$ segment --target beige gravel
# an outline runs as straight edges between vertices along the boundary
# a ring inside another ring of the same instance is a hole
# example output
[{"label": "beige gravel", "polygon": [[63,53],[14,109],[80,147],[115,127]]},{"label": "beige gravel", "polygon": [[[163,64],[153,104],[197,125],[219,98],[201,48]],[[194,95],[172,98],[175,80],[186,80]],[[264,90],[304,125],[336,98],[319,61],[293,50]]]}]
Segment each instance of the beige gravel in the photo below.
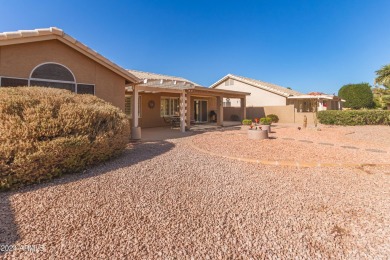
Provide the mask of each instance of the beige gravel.
[{"label": "beige gravel", "polygon": [[[237,130],[215,131],[196,136],[192,139],[193,144],[202,149],[216,154],[240,158],[246,158],[262,160],[279,161],[284,161],[316,163],[377,164],[390,164],[390,127],[386,126],[365,126],[343,127],[336,127],[320,126],[321,131],[311,128],[298,130],[296,126],[286,125],[278,125],[272,128],[271,139],[261,140],[251,140],[247,138],[248,127],[244,126],[241,130]],[[371,149],[382,152],[369,151]]]},{"label": "beige gravel", "polygon": [[85,259],[97,258],[110,259],[122,258],[135,259],[193,259],[280,258],[284,259],[299,258],[367,258],[386,259],[390,254],[390,171],[385,167],[339,168],[311,168],[303,169],[252,164],[196,153],[186,143],[205,134],[176,140],[140,144],[116,160],[81,174],[66,176],[51,183],[32,186],[19,191],[0,193],[0,242],[18,245],[44,245],[45,251],[33,253],[17,251],[0,254],[0,258],[10,259],[19,258],[62,258]]}]

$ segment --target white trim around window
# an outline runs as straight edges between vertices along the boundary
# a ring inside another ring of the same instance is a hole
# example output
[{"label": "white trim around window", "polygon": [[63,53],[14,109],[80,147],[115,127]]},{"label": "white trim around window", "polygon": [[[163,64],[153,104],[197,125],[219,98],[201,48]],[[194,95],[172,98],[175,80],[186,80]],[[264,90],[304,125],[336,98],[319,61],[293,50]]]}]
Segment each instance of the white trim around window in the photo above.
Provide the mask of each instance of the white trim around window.
[{"label": "white trim around window", "polygon": [[180,98],[178,97],[172,97],[162,96],[160,100],[160,117],[165,117],[176,116],[180,114]]},{"label": "white trim around window", "polygon": [[[127,117],[131,119],[132,117],[132,95],[125,95],[125,113],[127,116]],[[142,98],[140,94],[138,97],[138,118],[142,118]]]}]

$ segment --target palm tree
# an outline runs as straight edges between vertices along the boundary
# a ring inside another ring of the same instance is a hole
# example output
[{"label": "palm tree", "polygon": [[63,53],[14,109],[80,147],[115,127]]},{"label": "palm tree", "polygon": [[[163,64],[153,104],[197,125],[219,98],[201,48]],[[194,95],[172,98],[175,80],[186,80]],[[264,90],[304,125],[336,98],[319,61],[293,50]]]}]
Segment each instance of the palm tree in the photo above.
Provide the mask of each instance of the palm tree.
[{"label": "palm tree", "polygon": [[376,71],[377,76],[375,79],[375,84],[379,84],[385,86],[386,88],[390,88],[390,64],[386,64],[388,65],[385,65],[380,69]]}]

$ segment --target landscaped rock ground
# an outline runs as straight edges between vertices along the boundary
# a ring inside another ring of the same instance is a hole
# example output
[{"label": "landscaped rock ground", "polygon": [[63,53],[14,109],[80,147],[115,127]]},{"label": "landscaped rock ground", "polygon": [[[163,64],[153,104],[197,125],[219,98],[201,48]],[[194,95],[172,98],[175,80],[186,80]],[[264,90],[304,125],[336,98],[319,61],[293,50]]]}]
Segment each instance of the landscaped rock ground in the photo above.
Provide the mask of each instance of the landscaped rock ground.
[{"label": "landscaped rock ground", "polygon": [[274,161],[341,164],[388,164],[390,167],[390,126],[361,126],[347,127],[321,126],[320,131],[314,128],[310,128],[298,130],[297,126],[285,125],[272,126],[272,131],[270,134],[270,139],[260,140],[252,140],[247,138],[247,132],[249,127],[245,126],[238,130],[215,131],[196,136],[193,138],[192,142],[195,146],[211,153],[221,155],[239,158],[246,158],[259,160]]},{"label": "landscaped rock ground", "polygon": [[113,259],[117,258],[140,259],[189,259],[283,258],[369,258],[386,259],[390,254],[390,169],[383,167],[337,168],[302,168],[271,166],[241,162],[194,151],[187,143],[203,135],[197,135],[181,139],[138,144],[120,158],[81,174],[66,176],[51,183],[32,186],[19,191],[0,193],[0,243],[12,244],[19,247],[27,245],[44,245],[43,251],[33,253],[20,250],[0,254],[0,258],[63,258],[86,259],[94,258]]}]

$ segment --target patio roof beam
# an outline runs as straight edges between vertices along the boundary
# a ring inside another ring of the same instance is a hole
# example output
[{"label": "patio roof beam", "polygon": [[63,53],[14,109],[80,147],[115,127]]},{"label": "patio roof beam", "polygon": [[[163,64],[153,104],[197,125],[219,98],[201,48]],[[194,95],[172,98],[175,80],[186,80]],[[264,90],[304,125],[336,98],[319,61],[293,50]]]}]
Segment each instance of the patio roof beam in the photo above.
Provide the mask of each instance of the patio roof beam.
[{"label": "patio roof beam", "polygon": [[246,97],[246,95],[234,94],[214,93],[210,91],[209,91],[191,90],[191,89],[187,91],[191,93],[191,95],[196,96],[196,95],[203,96],[210,96],[217,97],[221,96],[225,98],[242,98]]},{"label": "patio roof beam", "polygon": [[145,79],[137,84],[135,85],[140,86],[149,86],[168,87],[181,89],[194,88],[194,85],[188,82],[184,81],[175,80],[159,79]]},{"label": "patio roof beam", "polygon": [[[169,88],[155,87],[137,86],[137,88],[139,91],[146,92],[152,92],[157,93],[161,92],[176,93],[182,93],[182,90],[178,89]],[[132,91],[134,89],[131,87],[125,89],[128,91]]]}]

